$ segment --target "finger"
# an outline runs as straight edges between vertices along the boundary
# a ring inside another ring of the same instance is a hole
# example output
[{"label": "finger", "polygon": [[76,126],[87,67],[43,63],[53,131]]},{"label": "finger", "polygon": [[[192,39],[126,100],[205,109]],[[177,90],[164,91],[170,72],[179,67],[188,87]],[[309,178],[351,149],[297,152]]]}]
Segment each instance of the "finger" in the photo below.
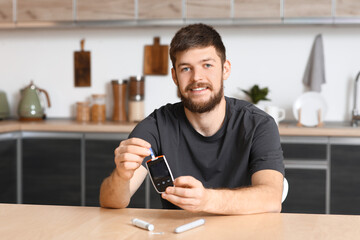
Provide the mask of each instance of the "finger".
[{"label": "finger", "polygon": [[129,139],[121,141],[120,146],[123,145],[135,145],[146,148],[150,148],[151,146],[152,145],[148,142],[142,139],[138,138],[129,138]]},{"label": "finger", "polygon": [[176,178],[174,181],[174,185],[178,187],[191,188],[202,187],[202,183],[193,177],[191,176],[183,176]]},{"label": "finger", "polygon": [[177,195],[175,196],[186,198],[193,198],[197,196],[196,194],[196,190],[195,192],[194,189],[189,188],[185,188],[179,187],[176,184],[176,187],[167,187],[165,191],[166,194]]},{"label": "finger", "polygon": [[123,153],[116,156],[115,157],[115,163],[118,164],[126,162],[131,162],[141,164],[143,162],[144,158],[143,156],[140,156],[136,154],[128,153]]},{"label": "finger", "polygon": [[117,149],[115,155],[125,153],[129,153],[144,157],[149,156],[151,153],[149,149],[150,148],[145,148],[140,146],[134,145],[125,145],[121,146],[121,144]]},{"label": "finger", "polygon": [[183,207],[189,205],[195,205],[199,204],[199,200],[198,199],[190,198],[185,198],[170,194],[163,193],[162,196],[162,198],[167,200],[172,203],[178,206]]},{"label": "finger", "polygon": [[123,167],[124,169],[129,170],[135,170],[142,164],[140,164],[136,162],[122,162],[124,163],[120,163]]}]

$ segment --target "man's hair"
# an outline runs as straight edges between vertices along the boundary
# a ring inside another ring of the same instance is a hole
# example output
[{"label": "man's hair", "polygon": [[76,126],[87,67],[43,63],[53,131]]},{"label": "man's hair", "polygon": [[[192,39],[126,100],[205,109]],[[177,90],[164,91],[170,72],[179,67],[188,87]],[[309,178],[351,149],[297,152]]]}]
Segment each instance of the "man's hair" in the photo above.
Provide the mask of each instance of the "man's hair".
[{"label": "man's hair", "polygon": [[199,23],[200,24],[192,24],[184,27],[179,30],[178,31],[173,38],[170,45],[170,56],[174,70],[175,68],[176,58],[176,54],[183,51],[188,50],[192,48],[203,48],[213,46],[221,60],[221,63],[224,64],[226,57],[226,52],[225,47],[222,41],[221,37],[217,31],[211,26]]}]

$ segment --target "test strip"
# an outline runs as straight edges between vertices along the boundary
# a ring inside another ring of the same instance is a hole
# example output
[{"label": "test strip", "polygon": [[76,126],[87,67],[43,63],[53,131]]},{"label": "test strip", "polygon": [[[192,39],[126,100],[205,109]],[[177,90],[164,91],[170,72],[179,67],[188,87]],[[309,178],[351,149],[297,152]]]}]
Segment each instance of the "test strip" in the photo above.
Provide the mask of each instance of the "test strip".
[{"label": "test strip", "polygon": [[195,228],[204,224],[205,222],[205,220],[203,219],[199,219],[197,220],[184,225],[180,226],[175,229],[175,233],[181,233],[188,230]]},{"label": "test strip", "polygon": [[151,158],[154,159],[155,159],[155,155],[151,147],[149,149],[151,153]]}]

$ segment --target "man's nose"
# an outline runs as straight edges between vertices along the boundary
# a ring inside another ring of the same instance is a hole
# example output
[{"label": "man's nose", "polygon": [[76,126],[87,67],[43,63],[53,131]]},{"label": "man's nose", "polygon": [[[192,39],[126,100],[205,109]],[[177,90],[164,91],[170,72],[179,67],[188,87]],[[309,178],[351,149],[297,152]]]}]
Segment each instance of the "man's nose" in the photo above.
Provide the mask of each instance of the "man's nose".
[{"label": "man's nose", "polygon": [[194,68],[193,71],[193,81],[198,81],[203,80],[204,76],[204,71],[203,73],[202,69],[198,68]]}]

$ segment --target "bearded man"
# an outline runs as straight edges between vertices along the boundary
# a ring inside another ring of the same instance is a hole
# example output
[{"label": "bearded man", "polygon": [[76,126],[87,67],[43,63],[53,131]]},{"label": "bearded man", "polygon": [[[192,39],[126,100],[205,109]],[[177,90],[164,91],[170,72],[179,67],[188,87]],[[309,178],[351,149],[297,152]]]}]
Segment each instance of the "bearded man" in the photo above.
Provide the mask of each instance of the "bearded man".
[{"label": "bearded man", "polygon": [[122,141],[115,151],[115,169],[111,175],[103,181],[100,192],[100,203],[102,207],[119,208],[127,207],[133,195],[145,179],[147,172],[145,165],[151,147],[157,155],[165,155],[174,177],[174,186],[169,186],[160,196],[164,208],[179,208],[193,212],[205,212],[219,214],[247,214],[269,212],[280,212],[283,187],[284,171],[283,157],[277,125],[271,117],[248,102],[224,96],[223,83],[229,76],[231,71],[231,64],[226,58],[225,48],[219,34],[213,27],[202,24],[193,24],[182,28],[176,33],[170,44],[170,56],[172,63],[172,77],[182,101],[174,104],[168,104],[156,110],[136,126],[127,140]]}]

